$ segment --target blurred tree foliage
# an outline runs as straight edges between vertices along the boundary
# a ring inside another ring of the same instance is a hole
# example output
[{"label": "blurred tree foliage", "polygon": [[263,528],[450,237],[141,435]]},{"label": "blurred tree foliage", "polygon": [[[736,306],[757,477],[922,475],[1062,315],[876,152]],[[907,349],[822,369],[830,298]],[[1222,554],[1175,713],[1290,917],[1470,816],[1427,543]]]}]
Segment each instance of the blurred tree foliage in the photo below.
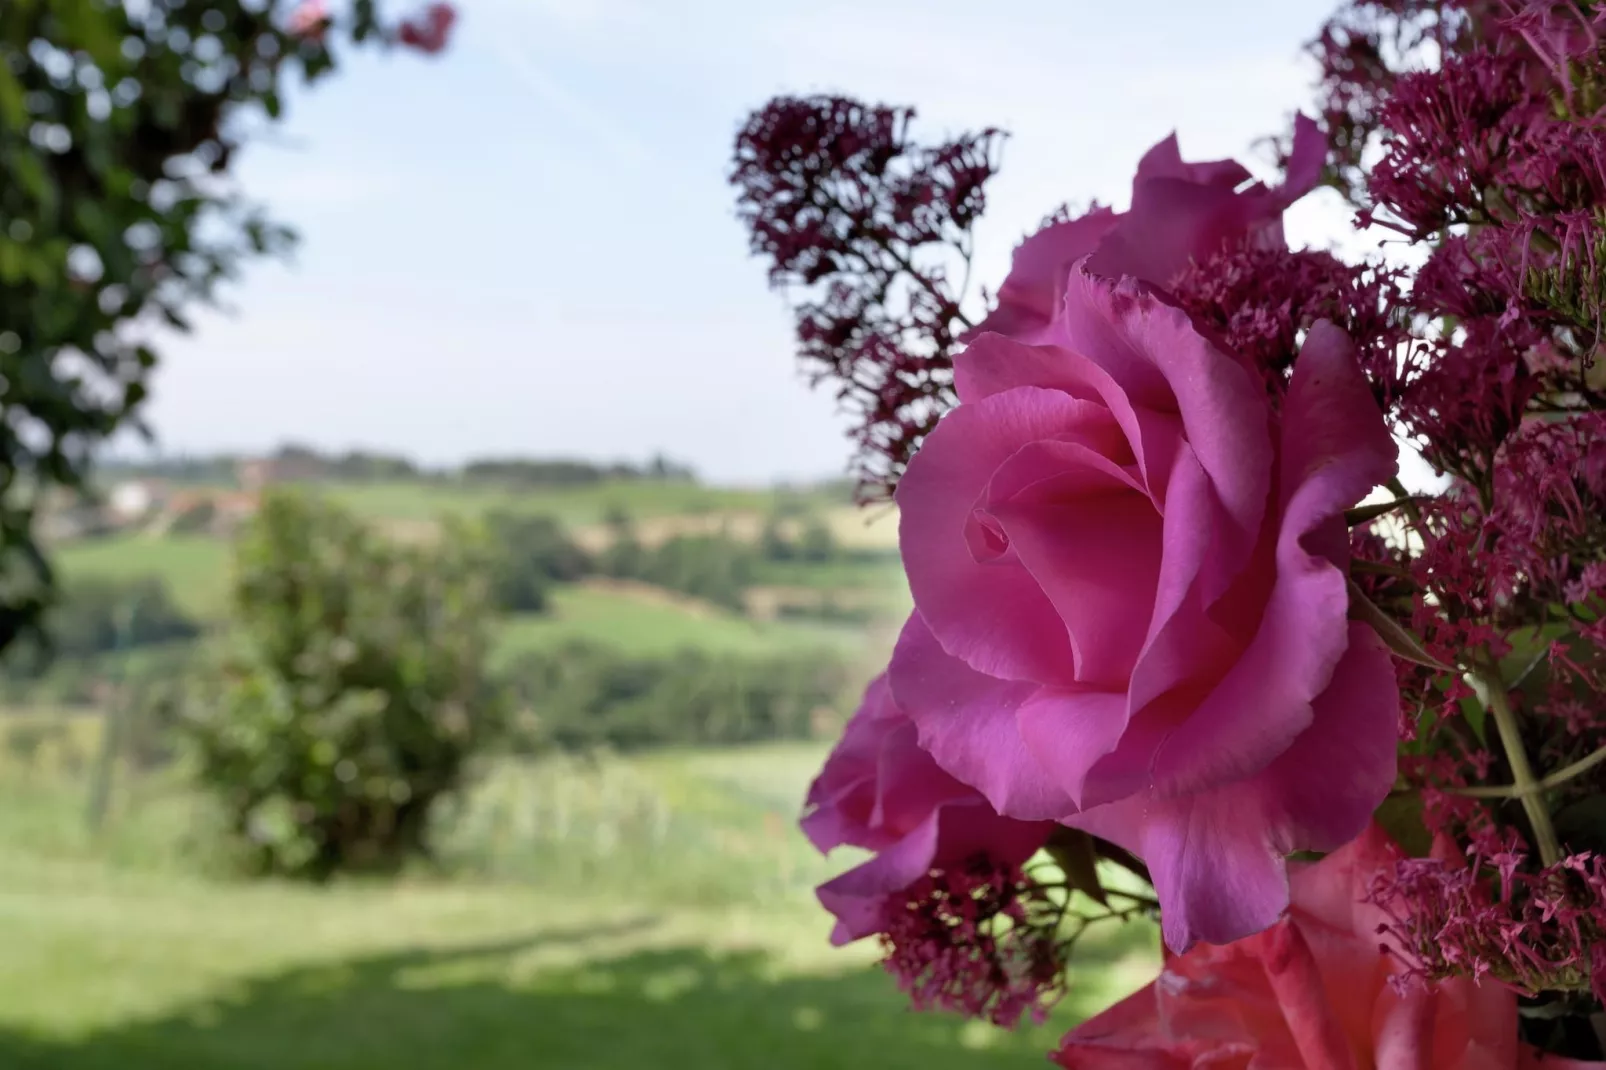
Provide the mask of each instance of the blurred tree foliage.
[{"label": "blurred tree foliage", "polygon": [[512,662],[503,673],[519,711],[521,728],[514,742],[521,749],[555,748],[582,751],[603,746],[623,750],[675,744],[729,744],[814,737],[821,716],[837,714],[857,681],[846,662],[825,651],[804,651],[771,657],[742,657],[689,649],[670,657],[633,657],[604,646],[577,642],[548,651],[531,652]]},{"label": "blurred tree foliage", "polygon": [[23,686],[17,693],[37,692],[37,698],[71,703],[92,698],[93,682],[105,675],[105,667],[96,660],[99,656],[197,638],[202,632],[201,624],[183,611],[174,601],[165,581],[157,575],[124,577],[85,577],[66,584],[45,618],[53,641],[47,646],[25,639],[0,667],[0,674],[6,681]]},{"label": "blurred tree foliage", "polygon": [[282,113],[282,95],[292,77],[313,81],[333,71],[336,33],[354,42],[405,42],[433,51],[407,23],[389,29],[380,22],[374,0],[355,0],[347,20],[305,23],[293,34],[288,0],[0,0],[0,391],[0,651],[37,628],[53,593],[53,575],[34,535],[34,519],[46,491],[84,489],[93,449],[123,424],[135,423],[158,353],[151,347],[155,328],[187,329],[189,312],[252,256],[282,251],[293,237],[234,187],[229,170],[243,141]]},{"label": "blurred tree foliage", "polygon": [[506,706],[484,671],[491,634],[491,552],[480,534],[449,519],[445,538],[427,547],[390,542],[335,505],[283,492],[268,496],[238,545],[233,599],[240,640],[207,693],[187,705],[181,728],[195,754],[200,782],[223,801],[251,869],[261,872],[322,879],[343,870],[388,870],[425,849],[429,815],[434,803],[463,785],[469,760],[500,732]]},{"label": "blurred tree foliage", "polygon": [[570,459],[537,459],[516,457],[471,459],[462,466],[461,476],[467,482],[491,482],[518,486],[565,487],[593,485],[609,481],[647,481],[696,483],[696,472],[689,466],[673,461],[660,454],[652,457],[646,464],[638,465],[622,462],[606,464]]},{"label": "blurred tree foliage", "polygon": [[598,556],[597,571],[610,577],[638,581],[697,598],[740,612],[745,608],[745,591],[754,581],[759,552],[754,546],[723,533],[704,535],[675,535],[652,547],[644,546],[629,522],[615,527],[613,542]]},{"label": "blurred tree foliage", "polygon": [[201,633],[201,626],[176,605],[164,581],[158,576],[123,578],[100,577],[79,579],[69,584],[48,618],[55,653],[64,656],[86,656],[194,638]]},{"label": "blurred tree foliage", "polygon": [[789,518],[778,508],[767,520],[761,533],[758,550],[764,560],[774,562],[800,561],[810,563],[828,563],[842,555],[834,534],[828,524],[816,516],[806,515],[801,518],[801,527],[794,539],[784,522]]},{"label": "blurred tree foliage", "polygon": [[591,572],[594,566],[589,554],[571,539],[561,524],[550,516],[526,515],[497,510],[486,514],[484,523],[496,553],[495,599],[498,607],[507,612],[539,612],[546,608],[548,589],[555,583],[574,582]]}]

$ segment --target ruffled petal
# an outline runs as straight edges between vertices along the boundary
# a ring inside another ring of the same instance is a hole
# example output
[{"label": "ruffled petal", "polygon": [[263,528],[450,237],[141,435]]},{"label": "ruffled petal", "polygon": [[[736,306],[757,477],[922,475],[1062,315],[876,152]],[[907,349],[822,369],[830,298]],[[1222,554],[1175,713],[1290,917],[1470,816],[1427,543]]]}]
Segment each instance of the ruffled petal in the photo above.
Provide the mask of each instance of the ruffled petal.
[{"label": "ruffled petal", "polygon": [[[1184,312],[1160,301],[1152,292],[1130,279],[1115,283],[1080,267],[1072,272],[1067,288],[1064,316],[1057,327],[1058,340],[1102,368],[1119,385],[1134,409],[1180,416],[1182,434],[1208,476],[1234,530],[1233,538],[1215,548],[1215,555],[1226,562],[1222,581],[1242,567],[1255,542],[1271,496],[1272,443],[1263,386],[1246,369],[1200,335]],[[1151,452],[1146,441],[1136,443],[1147,485],[1164,509],[1166,480],[1171,473],[1175,449]],[[1206,600],[1214,600],[1221,590],[1206,590]]]},{"label": "ruffled petal", "polygon": [[[1093,251],[1120,217],[1114,212],[1101,207],[1076,219],[1045,226],[1023,241],[1014,252],[1009,273],[999,289],[995,308],[983,321],[960,339],[968,344],[986,332],[995,332],[1030,342],[1045,329],[1058,312],[1059,299],[1072,264]],[[972,400],[960,389],[961,400]]]},{"label": "ruffled petal", "polygon": [[1076,809],[1073,800],[1036,760],[1022,739],[1016,713],[1040,690],[1030,683],[1005,681],[977,672],[943,650],[918,612],[910,616],[894,650],[889,676],[896,700],[918,728],[920,744],[945,771],[982,794],[999,814],[1024,820],[1055,819]]},{"label": "ruffled petal", "polygon": [[1073,436],[1086,425],[1095,428],[1108,418],[1104,407],[1052,390],[1021,386],[951,411],[928,437],[901,480],[896,495],[900,511],[900,545],[914,603],[943,648],[978,671],[1002,678],[1064,684],[1075,681],[1069,634],[1031,574],[1011,563],[978,561],[966,539],[968,523],[997,469],[1020,449],[1040,440]]}]

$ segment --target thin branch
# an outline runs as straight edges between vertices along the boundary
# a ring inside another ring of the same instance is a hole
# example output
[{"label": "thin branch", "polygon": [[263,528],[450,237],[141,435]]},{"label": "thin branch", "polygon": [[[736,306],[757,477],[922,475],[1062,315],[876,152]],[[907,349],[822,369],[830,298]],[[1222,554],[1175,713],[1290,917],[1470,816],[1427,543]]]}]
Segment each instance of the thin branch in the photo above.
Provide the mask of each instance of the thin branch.
[{"label": "thin branch", "polygon": [[1526,753],[1520,729],[1506,695],[1506,686],[1492,666],[1485,664],[1475,667],[1470,675],[1474,688],[1495,722],[1523,806],[1533,830],[1542,863],[1547,867],[1560,861],[1560,846],[1551,818],[1539,793],[1541,789],[1534,775]]}]

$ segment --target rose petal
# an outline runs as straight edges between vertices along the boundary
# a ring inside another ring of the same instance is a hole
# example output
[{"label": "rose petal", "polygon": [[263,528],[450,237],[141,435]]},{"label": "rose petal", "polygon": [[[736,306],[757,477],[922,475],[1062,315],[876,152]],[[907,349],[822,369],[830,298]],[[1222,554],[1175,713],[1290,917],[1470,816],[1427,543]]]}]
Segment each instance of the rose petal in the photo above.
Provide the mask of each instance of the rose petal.
[{"label": "rose petal", "polygon": [[1148,150],[1138,164],[1134,180],[1134,197],[1138,188],[1147,182],[1157,179],[1176,179],[1216,187],[1231,189],[1251,180],[1253,176],[1239,163],[1230,159],[1189,163],[1182,160],[1177,136],[1174,132]]},{"label": "rose petal", "polygon": [[1096,436],[1108,417],[1102,406],[1051,390],[1021,387],[955,408],[929,435],[900,482],[896,496],[900,511],[900,546],[915,606],[944,649],[979,671],[1003,678],[1067,684],[1075,681],[1070,637],[1050,602],[1027,571],[1014,565],[977,562],[966,539],[968,520],[997,468],[1021,448],[1042,439],[1073,437],[1084,427]]},{"label": "rose petal", "polygon": [[894,650],[889,676],[896,700],[919,729],[919,741],[941,768],[982,794],[999,814],[1024,820],[1055,819],[1076,809],[1070,797],[1039,765],[1022,739],[1015,714],[1038,690],[1034,684],[1005,681],[976,672],[943,650],[918,612],[910,616]]},{"label": "rose petal", "polygon": [[1208,700],[1159,746],[1152,769],[1158,791],[1172,793],[1197,790],[1231,781],[1264,764],[1310,722],[1309,704],[1330,678],[1346,643],[1348,595],[1343,566],[1349,555],[1341,513],[1395,472],[1397,452],[1344,334],[1325,321],[1312,328],[1303,347],[1284,406],[1280,492],[1282,520],[1276,551],[1275,583],[1255,639]]},{"label": "rose petal", "polygon": [[930,869],[937,854],[940,811],[933,811],[923,822],[903,838],[887,846],[869,860],[818,887],[816,893],[820,903],[838,919],[832,938],[833,944],[841,945],[877,932],[883,928],[887,896],[911,885]]},{"label": "rose petal", "polygon": [[1398,471],[1398,452],[1360,368],[1351,343],[1343,331],[1325,320],[1312,326],[1297,358],[1284,406],[1280,497],[1288,518],[1284,527],[1297,527],[1310,549],[1340,563],[1348,560],[1347,535],[1338,517]]},{"label": "rose petal", "polygon": [[1181,953],[1196,939],[1221,944],[1262,930],[1274,921],[1289,899],[1282,857],[1295,850],[1333,850],[1360,834],[1392,785],[1396,773],[1397,687],[1386,649],[1368,627],[1353,623],[1350,646],[1330,688],[1317,700],[1311,727],[1279,758],[1259,776],[1201,793],[1163,800],[1150,793],[1086,811],[1067,822],[1133,850],[1147,861],[1160,898],[1167,945]]},{"label": "rose petal", "polygon": [[1399,706],[1398,684],[1390,654],[1372,629],[1360,622],[1350,622],[1348,648],[1334,672],[1330,686],[1315,700],[1312,726],[1254,783],[1266,801],[1262,811],[1269,827],[1282,832],[1277,841],[1284,852],[1299,850],[1334,851],[1360,834],[1396,779]]},{"label": "rose petal", "polygon": [[1233,535],[1211,484],[1190,447],[1179,449],[1168,482],[1168,495],[1163,524],[1163,548],[1149,632],[1129,684],[1130,706],[1133,716],[1163,694],[1187,681],[1219,675],[1222,667],[1238,650],[1232,633],[1206,612],[1203,591],[1218,584],[1203,579],[1216,564],[1211,551]]},{"label": "rose petal", "polygon": [[[1108,209],[1099,208],[1076,219],[1045,226],[1023,241],[1014,252],[1009,273],[998,292],[996,307],[983,321],[960,339],[968,344],[984,333],[995,332],[1028,341],[1047,327],[1058,311],[1059,299],[1072,264],[1092,252],[1120,217]],[[960,396],[963,401],[971,400],[961,387]]]},{"label": "rose petal", "polygon": [[[1119,688],[1125,683],[1144,641],[1160,565],[1162,521],[1149,497],[1128,473],[1076,443],[1041,442],[1025,448],[999,468],[989,495],[1008,494],[1007,500],[990,500],[988,510],[998,521],[1018,560],[1033,576],[1069,631],[1076,679],[1081,684]],[[1035,474],[1036,481],[1014,489]]]},{"label": "rose petal", "polygon": [[1038,766],[1049,773],[1075,805],[1060,811],[1055,817],[1067,817],[1083,804],[1084,783],[1088,773],[1120,740],[1124,724],[1125,696],[1119,692],[1067,691],[1044,688],[1021,705],[1016,716],[1019,733]]},{"label": "rose petal", "polygon": [[[1104,369],[1125,393],[1134,409],[1179,414],[1185,435],[1236,530],[1236,540],[1215,549],[1228,564],[1223,572],[1228,576],[1241,567],[1259,531],[1271,487],[1272,447],[1263,388],[1240,364],[1217,349],[1194,329],[1186,314],[1158,300],[1153,293],[1128,279],[1114,284],[1079,267],[1070,275],[1063,318],[1056,328],[1057,339]],[[1150,455],[1147,441],[1133,443],[1141,459],[1146,484],[1164,507],[1163,486],[1171,471],[1173,451]],[[1214,600],[1220,590],[1206,590],[1206,600]]]},{"label": "rose petal", "polygon": [[1133,851],[1147,862],[1161,906],[1162,932],[1167,946],[1179,955],[1200,940],[1223,945],[1266,929],[1289,904],[1282,852],[1270,846],[1254,804],[1260,802],[1253,791],[1231,787],[1183,799],[1158,799],[1148,793],[1087,810],[1065,822]]},{"label": "rose petal", "polygon": [[1025,385],[1059,390],[1079,399],[1097,400],[1106,406],[1126,440],[1125,444],[1108,436],[1108,429],[1089,424],[1078,430],[1085,443],[1124,465],[1129,452],[1152,490],[1158,489],[1157,500],[1164,503],[1165,481],[1181,442],[1182,424],[1172,404],[1164,411],[1134,408],[1124,388],[1107,371],[1081,353],[1053,345],[1024,345],[999,335],[986,335],[954,359],[956,388],[967,403]]},{"label": "rose petal", "polygon": [[[1356,1070],[1354,1056],[1329,997],[1320,966],[1298,927],[1285,920],[1264,934],[1263,966],[1287,1027],[1304,1065],[1312,1070]],[[1332,993],[1341,1000],[1347,993]]]},{"label": "rose petal", "polygon": [[914,723],[904,718],[883,740],[876,765],[875,804],[870,820],[892,837],[900,837],[911,829],[942,803],[975,796],[974,790],[949,776],[918,744],[918,732]]},{"label": "rose petal", "polygon": [[1295,116],[1293,143],[1287,163],[1284,182],[1279,191],[1281,200],[1286,204],[1291,203],[1315,188],[1320,181],[1328,153],[1329,143],[1317,122],[1304,114]]},{"label": "rose petal", "polygon": [[1168,285],[1191,264],[1203,262],[1216,252],[1257,229],[1271,230],[1268,239],[1281,240],[1280,207],[1262,186],[1239,194],[1230,187],[1205,185],[1178,178],[1157,178],[1135,185],[1131,207],[1088,259],[1089,271],[1113,277],[1130,275],[1160,287]]}]

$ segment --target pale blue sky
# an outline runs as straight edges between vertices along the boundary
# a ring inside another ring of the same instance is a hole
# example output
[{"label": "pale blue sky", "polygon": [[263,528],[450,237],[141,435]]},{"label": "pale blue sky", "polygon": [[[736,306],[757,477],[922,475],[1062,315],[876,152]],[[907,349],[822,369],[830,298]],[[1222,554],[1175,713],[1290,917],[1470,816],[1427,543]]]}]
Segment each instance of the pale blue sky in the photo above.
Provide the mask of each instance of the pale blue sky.
[{"label": "pale blue sky", "polygon": [[[358,56],[312,93],[295,97],[288,120],[244,155],[241,179],[305,237],[293,266],[255,266],[230,293],[234,317],[203,316],[197,334],[168,343],[148,414],[167,450],[262,449],[288,437],[326,447],[381,446],[440,463],[483,452],[637,458],[661,449],[724,482],[835,474],[849,452],[829,395],[807,390],[792,361],[790,315],[748,252],[724,177],[732,133],[747,111],[774,93],[829,90],[918,107],[928,133],[996,123],[1013,132],[979,237],[978,279],[997,285],[1014,243],[1058,201],[1123,203],[1132,168],[1144,147],[1176,128],[1188,156],[1240,155],[1309,99],[1310,70],[1299,54],[1334,0],[951,2],[947,0],[813,0],[803,3],[702,0],[459,0],[462,16],[451,48],[440,58]],[[1346,218],[1331,202],[1297,206],[1289,228],[1298,240],[1325,240]]]}]

